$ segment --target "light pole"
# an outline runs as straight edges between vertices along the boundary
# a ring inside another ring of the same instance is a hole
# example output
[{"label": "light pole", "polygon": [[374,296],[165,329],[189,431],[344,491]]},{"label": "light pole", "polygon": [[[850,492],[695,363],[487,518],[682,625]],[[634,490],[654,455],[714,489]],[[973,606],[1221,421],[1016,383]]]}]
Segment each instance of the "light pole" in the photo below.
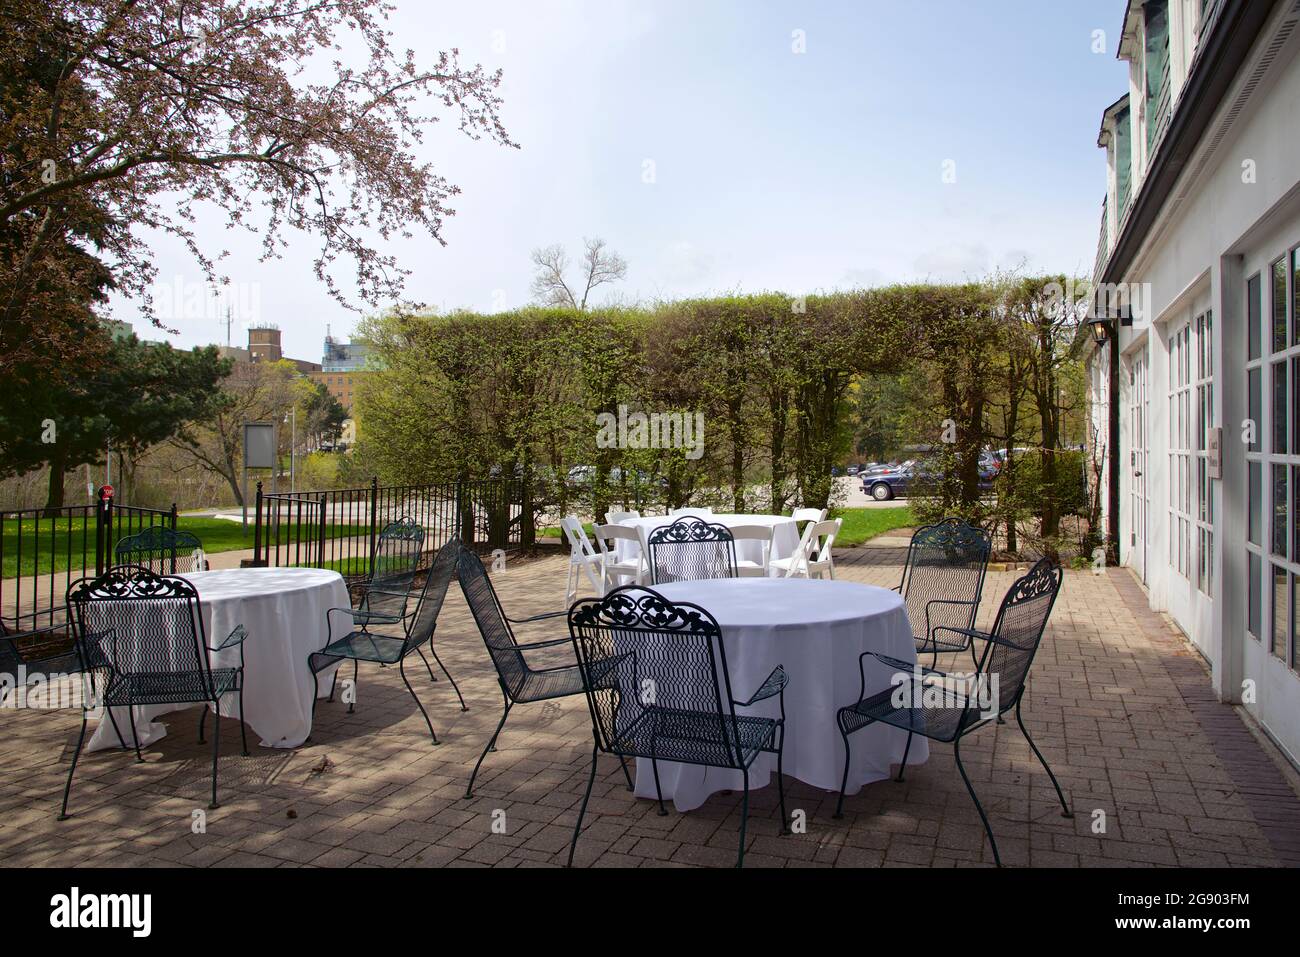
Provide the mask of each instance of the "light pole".
[{"label": "light pole", "polygon": [[285,420],[290,422],[291,426],[290,468],[291,489],[291,493],[296,492],[296,464],[295,460],[296,440],[296,406],[292,406],[289,414],[285,416]]}]

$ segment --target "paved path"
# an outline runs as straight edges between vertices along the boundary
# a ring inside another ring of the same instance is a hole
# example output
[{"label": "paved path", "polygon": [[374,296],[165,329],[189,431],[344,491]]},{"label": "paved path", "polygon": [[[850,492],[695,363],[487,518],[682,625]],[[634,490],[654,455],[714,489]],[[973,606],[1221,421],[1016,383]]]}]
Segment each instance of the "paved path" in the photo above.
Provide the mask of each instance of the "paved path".
[{"label": "paved path", "polygon": [[[472,800],[462,796],[470,768],[500,715],[500,696],[483,645],[454,587],[438,629],[438,651],[461,685],[471,710],[462,714],[446,681],[412,680],[445,743],[435,749],[395,670],[363,666],[356,713],[339,704],[322,704],[312,742],[294,753],[257,749],[249,759],[238,756],[234,723],[223,723],[222,809],[207,814],[207,834],[192,834],[192,812],[206,808],[210,751],[197,745],[195,711],[171,716],[168,736],[148,751],[143,766],[126,754],[101,752],[82,759],[73,793],[73,818],[61,824],[54,817],[79,717],[74,713],[0,710],[0,861],[6,865],[379,866],[552,866],[562,863],[586,777],[591,733],[586,707],[580,699],[516,707],[496,751],[486,761]],[[1160,617],[1145,610],[1126,571],[1111,570],[1104,576],[1070,571],[1028,690],[1025,718],[1068,793],[1077,815],[1062,819],[1051,786],[1014,724],[986,727],[968,739],[962,753],[995,827],[1004,862],[1016,866],[1237,866],[1297,864],[1300,800],[1231,708],[1213,701],[1203,663]],[[957,774],[950,747],[936,744],[927,764],[909,770],[906,783],[878,782],[847,801],[845,819],[833,821],[834,796],[788,778],[789,807],[807,813],[808,833],[778,838],[774,786],[754,793],[746,866],[967,866],[993,863],[981,824]],[[730,866],[734,861],[740,795],[718,794],[693,812],[657,817],[653,804],[627,794],[613,758],[602,763],[576,862],[582,866]],[[566,560],[556,556],[513,564],[495,580],[508,613],[517,618],[562,606]],[[840,577],[883,585],[897,583],[904,549],[879,544],[837,553]],[[991,572],[980,619],[987,624],[1014,573]],[[522,629],[521,641],[562,635],[554,623]],[[495,813],[504,813],[505,833],[493,833]]]}]

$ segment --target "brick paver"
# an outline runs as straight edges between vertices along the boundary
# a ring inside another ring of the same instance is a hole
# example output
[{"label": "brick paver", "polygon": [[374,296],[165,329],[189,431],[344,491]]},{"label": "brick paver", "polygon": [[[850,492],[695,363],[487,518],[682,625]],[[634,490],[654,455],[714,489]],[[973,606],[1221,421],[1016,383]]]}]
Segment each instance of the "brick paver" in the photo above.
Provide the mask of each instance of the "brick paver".
[{"label": "brick paver", "polygon": [[[146,751],[144,765],[120,752],[86,754],[78,767],[70,821],[54,820],[80,716],[75,713],[0,710],[0,862],[6,865],[508,867],[562,865],[587,774],[591,730],[582,699],[518,706],[479,775],[474,799],[463,798],[469,770],[500,715],[500,692],[473,622],[454,585],[436,634],[439,653],[460,684],[471,710],[462,714],[445,679],[431,685],[417,664],[412,680],[444,743],[435,748],[395,669],[362,666],[357,710],[322,702],[311,742],[293,753],[257,748],[249,759],[238,755],[234,723],[223,726],[222,808],[206,813],[210,750],[196,744],[197,711],[167,715],[168,736]],[[1271,866],[1300,863],[1300,801],[1232,708],[1214,701],[1205,667],[1162,618],[1147,611],[1126,572],[1113,570],[1106,576],[1070,571],[1032,675],[1025,719],[1073,804],[1075,818],[1062,819],[1050,782],[1013,722],[977,731],[963,746],[963,757],[992,821],[1005,864],[1021,866]],[[807,833],[778,837],[774,786],[752,795],[746,866],[966,866],[993,863],[980,821],[957,774],[950,745],[935,744],[928,763],[910,768],[904,783],[877,782],[847,801],[843,820],[831,819],[836,796],[787,778],[787,803],[806,814]],[[630,796],[614,759],[603,757],[575,861],[580,866],[730,866],[734,861],[740,795],[719,793],[695,811],[657,816],[655,803]],[[565,558],[514,561],[494,580],[512,618],[556,609],[563,603]],[[904,551],[889,541],[836,553],[840,577],[884,586],[897,583]],[[1015,572],[991,572],[980,619],[987,626]],[[563,625],[553,621],[521,629],[521,641],[561,636]]]}]

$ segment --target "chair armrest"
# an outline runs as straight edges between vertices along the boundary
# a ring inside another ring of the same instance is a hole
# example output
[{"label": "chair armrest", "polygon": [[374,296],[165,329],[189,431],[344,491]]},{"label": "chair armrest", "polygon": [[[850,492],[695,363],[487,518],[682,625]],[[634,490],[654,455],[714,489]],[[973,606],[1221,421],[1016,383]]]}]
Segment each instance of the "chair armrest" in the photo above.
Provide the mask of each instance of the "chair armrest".
[{"label": "chair armrest", "polygon": [[563,645],[572,645],[572,639],[567,637],[560,639],[555,639],[523,644],[517,644],[516,648],[521,651],[552,647]]},{"label": "chair armrest", "polygon": [[966,637],[988,641],[992,640],[997,641],[991,635],[974,629],[961,628],[950,626],[936,626],[933,630],[934,634],[940,631],[947,631],[962,635]]},{"label": "chair armrest", "polygon": [[948,674],[941,670],[921,665],[917,662],[911,663],[875,652],[864,652],[860,657],[860,672],[867,657],[872,657],[886,665],[912,676],[919,670],[923,678],[930,677],[947,678]]},{"label": "chair armrest", "polygon": [[749,699],[742,701],[735,701],[734,704],[741,706],[748,706],[776,695],[782,693],[788,682],[788,676],[781,665],[777,665]]},{"label": "chair armrest", "polygon": [[520,619],[511,618],[508,616],[504,616],[509,623],[516,624],[523,624],[552,618],[567,615],[567,610],[563,610],[552,612],[544,613]]},{"label": "chair armrest", "polygon": [[242,624],[238,624],[230,633],[222,643],[208,650],[219,651],[231,647],[242,644],[248,637],[247,629]]}]

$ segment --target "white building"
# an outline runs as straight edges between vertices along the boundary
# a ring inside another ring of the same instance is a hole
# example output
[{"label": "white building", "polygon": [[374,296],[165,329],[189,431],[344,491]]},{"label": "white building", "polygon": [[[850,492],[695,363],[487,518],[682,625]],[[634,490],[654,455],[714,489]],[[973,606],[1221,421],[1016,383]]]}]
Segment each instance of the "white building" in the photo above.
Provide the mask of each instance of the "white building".
[{"label": "white building", "polygon": [[[1300,765],[1300,506],[1300,110],[1300,0],[1129,0],[1117,55],[1131,66],[1128,92],[1104,112],[1099,144],[1107,150],[1108,178],[1096,277],[1099,318],[1109,317],[1110,343],[1094,347],[1090,358],[1098,435],[1110,453],[1105,507],[1121,561],[1144,581],[1152,609],[1169,613],[1209,662],[1216,691],[1224,701],[1244,704],[1293,761]],[[1118,445],[1108,441],[1113,381],[1117,380]]]}]

